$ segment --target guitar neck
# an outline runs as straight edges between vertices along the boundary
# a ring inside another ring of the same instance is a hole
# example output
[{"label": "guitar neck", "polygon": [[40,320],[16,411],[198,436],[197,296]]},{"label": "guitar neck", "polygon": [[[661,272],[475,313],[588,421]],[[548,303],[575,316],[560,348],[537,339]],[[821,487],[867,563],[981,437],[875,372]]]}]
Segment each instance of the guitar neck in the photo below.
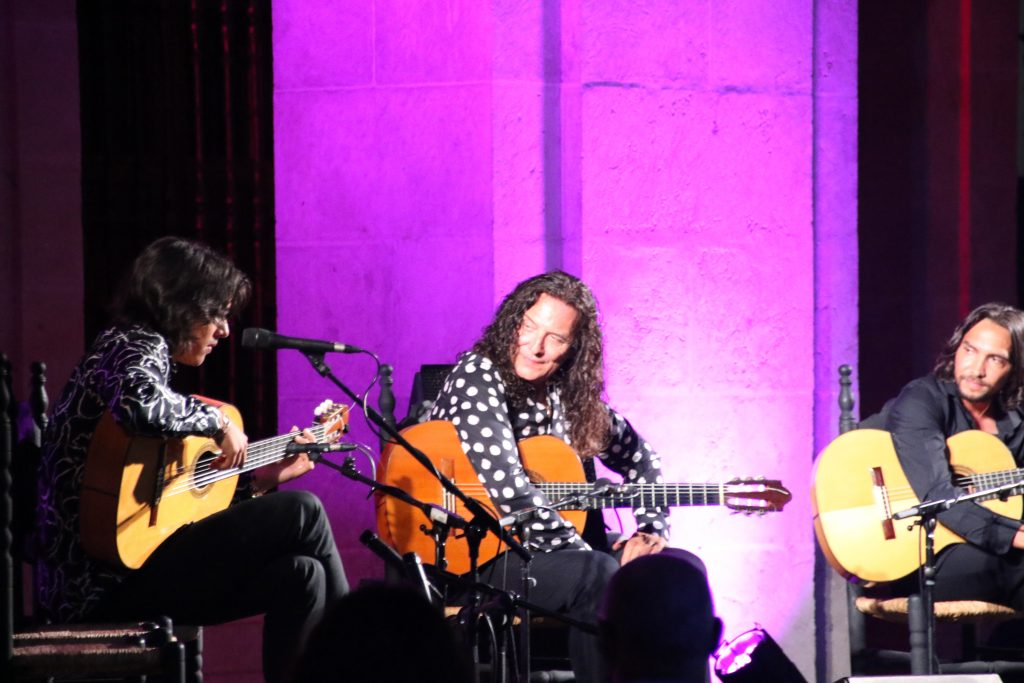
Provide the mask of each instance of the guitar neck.
[{"label": "guitar neck", "polygon": [[[722,505],[726,490],[724,484],[619,484],[608,494],[580,498],[578,507],[571,507],[566,509],[642,508],[653,507],[706,506]],[[538,488],[553,500],[561,500],[574,495],[586,494],[593,491],[593,486],[589,484],[569,483],[539,483]]]},{"label": "guitar neck", "polygon": [[[250,443],[247,452],[246,461],[241,467],[225,471],[226,476],[233,476],[245,472],[249,472],[265,465],[280,461],[292,456],[287,451],[287,445],[293,442],[297,433],[294,432],[277,436]],[[326,431],[326,427],[320,423],[309,428],[317,442],[323,441]]]},{"label": "guitar neck", "polygon": [[[957,477],[955,483],[965,488],[984,489],[990,489],[1024,481],[1024,469],[1019,468],[987,473],[979,473],[964,477]],[[1024,482],[1020,487],[1015,488],[1013,492],[1019,492],[1024,490]],[[1015,494],[1011,491],[1010,495]]]}]

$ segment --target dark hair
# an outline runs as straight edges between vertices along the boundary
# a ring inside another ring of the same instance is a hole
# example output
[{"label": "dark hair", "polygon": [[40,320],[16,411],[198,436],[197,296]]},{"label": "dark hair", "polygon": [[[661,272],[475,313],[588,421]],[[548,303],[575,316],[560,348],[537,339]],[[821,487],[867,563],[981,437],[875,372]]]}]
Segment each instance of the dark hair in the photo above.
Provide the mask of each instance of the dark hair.
[{"label": "dark hair", "polygon": [[250,294],[251,284],[248,278],[228,260],[204,245],[175,237],[163,237],[151,243],[137,256],[122,282],[112,307],[114,322],[120,326],[142,325],[157,332],[166,338],[173,354],[189,342],[194,327],[230,315],[244,306]]},{"label": "dark hair", "polygon": [[708,655],[716,648],[721,631],[721,621],[716,617],[705,566],[696,555],[677,548],[666,548],[663,552],[634,559],[622,567],[609,580],[598,611],[599,640],[602,652],[616,677],[626,680],[655,678],[668,680],[705,681]]},{"label": "dark hair", "polygon": [[589,288],[578,278],[560,271],[554,271],[522,281],[502,302],[493,320],[473,349],[494,361],[506,385],[506,395],[512,406],[521,407],[532,390],[531,386],[516,375],[512,359],[516,348],[520,328],[525,312],[536,303],[541,294],[552,296],[574,308],[577,314],[572,334],[572,343],[565,359],[549,380],[558,387],[565,414],[571,416],[569,435],[572,445],[582,457],[594,456],[607,445],[610,425],[607,409],[601,399],[604,386],[603,369],[603,345],[595,298]]},{"label": "dark hair", "polygon": [[966,333],[982,320],[989,319],[1008,330],[1011,337],[1011,350],[1010,355],[1011,369],[1007,381],[996,397],[1002,410],[1014,410],[1024,402],[1024,312],[1007,304],[992,302],[977,307],[959,324],[936,361],[933,373],[941,379],[954,379],[956,353]]}]

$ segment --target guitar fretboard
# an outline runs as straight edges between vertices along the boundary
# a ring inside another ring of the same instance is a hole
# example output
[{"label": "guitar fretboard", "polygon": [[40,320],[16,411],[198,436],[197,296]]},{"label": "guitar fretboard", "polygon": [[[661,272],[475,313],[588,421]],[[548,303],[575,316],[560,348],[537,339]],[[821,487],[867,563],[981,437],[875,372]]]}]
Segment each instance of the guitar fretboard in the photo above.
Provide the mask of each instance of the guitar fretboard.
[{"label": "guitar fretboard", "polygon": [[[286,446],[294,440],[296,433],[287,434],[276,436],[249,444],[245,463],[240,467],[228,471],[230,476],[251,471],[267,464],[281,460],[288,456]],[[326,427],[320,423],[308,428],[313,435],[316,442],[322,441],[326,433]]]},{"label": "guitar fretboard", "polygon": [[993,498],[999,495],[1019,495],[1024,492],[1024,469],[1012,469],[994,472],[975,474],[964,477],[957,477],[954,483],[959,486],[976,490],[990,489],[1017,483],[1022,484],[1000,494],[994,494]]},{"label": "guitar fretboard", "polygon": [[536,486],[553,501],[560,501],[572,496],[579,496],[579,507],[567,508],[585,510],[611,508],[634,508],[688,506],[721,505],[728,487],[723,484],[625,484],[614,485],[612,490],[606,494],[585,496],[593,491],[593,486],[574,483],[541,483]]},{"label": "guitar fretboard", "polygon": [[[209,466],[209,461],[201,462],[197,465],[192,477],[184,478],[169,486],[162,494],[164,498],[207,486],[214,483],[290,457],[286,450],[287,445],[294,440],[296,433],[293,432],[250,443],[248,446],[246,460],[241,466],[223,470],[215,470]],[[328,428],[321,423],[309,427],[316,442],[323,441]]]}]

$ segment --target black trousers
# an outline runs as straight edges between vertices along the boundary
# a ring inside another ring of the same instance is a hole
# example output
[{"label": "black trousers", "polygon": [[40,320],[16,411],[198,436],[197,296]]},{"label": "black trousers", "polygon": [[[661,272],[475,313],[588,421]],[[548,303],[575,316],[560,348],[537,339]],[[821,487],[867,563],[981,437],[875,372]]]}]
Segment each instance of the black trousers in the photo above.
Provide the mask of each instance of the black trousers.
[{"label": "black trousers", "polygon": [[[602,551],[582,551],[566,549],[548,553],[535,553],[530,566],[530,575],[537,583],[529,590],[528,601],[546,609],[560,612],[579,620],[596,624],[598,610],[608,581],[620,565],[616,558]],[[570,656],[577,683],[600,683],[608,679],[596,637],[572,627],[569,639]],[[504,590],[510,590],[521,594],[521,560],[512,553],[504,553],[482,567],[480,574],[481,580]]]},{"label": "black trousers", "polygon": [[90,619],[150,619],[164,614],[177,622],[206,625],[220,623],[264,613],[263,664],[266,681],[284,681],[310,629],[320,620],[325,607],[345,594],[349,588],[326,514],[318,497],[305,491],[282,491],[239,503],[205,519],[182,528],[162,544],[141,568],[128,574],[120,586],[105,596]]},{"label": "black trousers", "polygon": [[1008,605],[1020,610],[1024,609],[1024,552],[1013,548],[1006,555],[997,555],[967,543],[960,543],[948,547],[939,553],[936,562],[936,583],[933,596],[936,600],[980,600]]}]

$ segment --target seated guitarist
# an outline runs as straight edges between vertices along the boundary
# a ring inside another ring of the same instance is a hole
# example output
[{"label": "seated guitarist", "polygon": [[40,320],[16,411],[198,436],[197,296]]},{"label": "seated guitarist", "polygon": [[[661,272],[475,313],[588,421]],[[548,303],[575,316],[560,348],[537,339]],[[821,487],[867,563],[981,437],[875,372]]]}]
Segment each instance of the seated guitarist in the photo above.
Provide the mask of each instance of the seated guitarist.
[{"label": "seated guitarist", "polygon": [[[958,326],[940,356],[932,374],[911,382],[882,411],[886,429],[891,432],[898,459],[917,497],[922,500],[949,499],[964,491],[952,485],[946,439],[957,433],[977,429],[996,435],[1006,444],[1020,467],[1024,448],[1024,312],[1004,304],[988,303],[973,310]],[[938,515],[941,523],[968,541],[943,548],[937,558],[937,573],[934,597],[939,600],[979,599],[1024,609],[1024,532],[1021,521],[998,514],[976,503],[964,503]]]},{"label": "seated guitarist", "polygon": [[[603,350],[595,299],[586,284],[564,272],[551,272],[522,282],[502,301],[495,318],[471,351],[464,354],[446,381],[432,410],[431,419],[452,421],[479,478],[503,514],[517,514],[521,531],[528,531],[528,547],[535,553],[530,572],[538,583],[529,592],[530,601],[593,623],[605,585],[620,563],[612,555],[596,550],[554,509],[543,493],[528,480],[515,445],[520,439],[543,434],[558,436],[576,449],[593,478],[593,456],[633,483],[661,483],[660,459],[626,419],[603,403]],[[630,539],[615,543],[623,564],[636,557],[660,551],[666,545],[667,521],[662,509],[636,510],[640,531]],[[570,638],[570,651],[577,682],[604,681],[596,638],[574,630]],[[483,580],[518,591],[519,566],[513,553],[504,553],[483,568]]]},{"label": "seated guitarist", "polygon": [[[45,437],[40,473],[38,597],[48,616],[58,621],[144,619],[165,615],[181,623],[212,624],[265,613],[263,662],[266,680],[282,681],[307,631],[317,622],[324,608],[347,592],[347,583],[326,514],[319,500],[308,492],[288,491],[256,496],[313,468],[305,453],[245,474],[235,504],[200,521],[184,526],[158,546],[138,570],[120,572],[86,555],[81,546],[78,502],[90,441],[105,411],[129,434],[177,437],[197,435],[215,438],[223,454],[212,465],[219,469],[234,467],[245,461],[248,440],[242,429],[217,408],[176,392],[168,385],[176,364],[199,366],[218,343],[229,335],[228,315],[245,305],[251,282],[234,265],[202,245],[167,236],[152,243],[138,256],[124,281],[115,306],[116,324],[100,334],[74,372],[57,405]],[[308,443],[313,435],[307,432],[296,440]]]}]

